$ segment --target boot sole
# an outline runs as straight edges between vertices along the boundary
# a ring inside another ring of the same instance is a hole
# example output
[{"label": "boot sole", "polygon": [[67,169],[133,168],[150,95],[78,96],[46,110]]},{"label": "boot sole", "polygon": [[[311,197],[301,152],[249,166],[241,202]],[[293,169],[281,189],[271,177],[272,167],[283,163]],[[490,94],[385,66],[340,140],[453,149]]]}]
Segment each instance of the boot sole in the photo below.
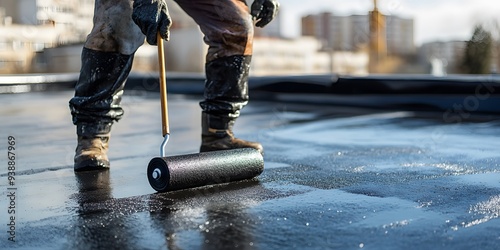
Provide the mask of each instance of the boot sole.
[{"label": "boot sole", "polygon": [[88,160],[84,160],[78,163],[75,163],[74,167],[74,171],[77,172],[87,171],[102,170],[109,169],[109,161],[105,161],[93,159],[86,159]]}]

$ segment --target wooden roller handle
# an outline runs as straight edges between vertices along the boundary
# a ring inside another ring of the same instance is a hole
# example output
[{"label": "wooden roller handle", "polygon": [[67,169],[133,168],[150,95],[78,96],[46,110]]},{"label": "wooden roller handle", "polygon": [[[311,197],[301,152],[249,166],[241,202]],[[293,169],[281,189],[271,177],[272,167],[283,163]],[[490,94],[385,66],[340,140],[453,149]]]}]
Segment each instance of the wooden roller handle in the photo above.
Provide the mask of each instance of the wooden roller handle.
[{"label": "wooden roller handle", "polygon": [[164,41],[158,32],[157,37],[158,56],[159,64],[159,73],[160,77],[159,81],[160,91],[161,106],[162,118],[162,130],[163,136],[170,134],[168,116],[167,93],[165,65]]}]

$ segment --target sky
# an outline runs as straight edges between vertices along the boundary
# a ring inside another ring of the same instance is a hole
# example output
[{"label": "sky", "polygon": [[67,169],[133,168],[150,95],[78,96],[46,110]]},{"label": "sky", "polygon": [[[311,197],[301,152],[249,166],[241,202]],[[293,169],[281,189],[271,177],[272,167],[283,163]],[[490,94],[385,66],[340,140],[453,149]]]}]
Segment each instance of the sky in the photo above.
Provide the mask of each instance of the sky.
[{"label": "sky", "polygon": [[[409,18],[413,18],[415,22],[415,41],[418,46],[426,42],[435,41],[464,40],[470,39],[475,25],[479,23],[490,25],[496,21],[500,23],[500,1],[496,0],[378,0],[379,9],[383,14],[392,15]],[[280,11],[283,32],[286,37],[295,37],[300,35],[300,18],[309,14],[315,14],[323,12],[331,12],[338,15],[367,14],[367,11],[373,9],[373,0],[278,0],[281,6]]]}]

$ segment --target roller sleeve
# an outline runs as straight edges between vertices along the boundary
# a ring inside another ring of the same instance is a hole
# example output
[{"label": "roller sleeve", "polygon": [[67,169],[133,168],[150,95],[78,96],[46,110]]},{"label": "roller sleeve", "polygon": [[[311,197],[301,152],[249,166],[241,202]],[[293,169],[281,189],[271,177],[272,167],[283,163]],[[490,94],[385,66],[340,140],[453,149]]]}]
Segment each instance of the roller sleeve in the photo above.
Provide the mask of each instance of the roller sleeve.
[{"label": "roller sleeve", "polygon": [[148,166],[148,179],[152,187],[159,192],[171,191],[208,185],[224,183],[254,178],[263,172],[264,168],[264,163],[262,155],[256,149],[247,148],[239,149],[225,150],[185,155],[166,157],[157,157],[152,159]]}]

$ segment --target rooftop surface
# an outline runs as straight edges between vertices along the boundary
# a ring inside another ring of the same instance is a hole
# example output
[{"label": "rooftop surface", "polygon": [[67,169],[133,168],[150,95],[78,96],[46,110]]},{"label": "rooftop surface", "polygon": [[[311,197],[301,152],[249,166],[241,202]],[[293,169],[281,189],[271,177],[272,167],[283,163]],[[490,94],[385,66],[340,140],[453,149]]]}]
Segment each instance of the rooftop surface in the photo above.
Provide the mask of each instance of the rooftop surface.
[{"label": "rooftop surface", "polygon": [[[473,120],[457,119],[445,123],[444,112],[421,112],[260,100],[252,100],[244,110],[235,127],[236,136],[261,142],[265,148],[265,171],[253,180],[166,193],[156,193],[149,185],[146,172],[148,162],[159,155],[159,148],[162,141],[160,119],[159,94],[145,91],[129,91],[124,97],[125,116],[113,129],[110,145],[111,170],[75,174],[72,167],[76,138],[68,107],[73,91],[66,90],[0,95],[1,142],[0,197],[0,249],[303,249],[498,249],[500,242],[500,116],[477,117]],[[166,150],[169,155],[180,155],[198,152],[201,138],[199,97],[171,93],[169,100],[171,138]],[[9,186],[9,152],[15,153],[15,179]],[[13,140],[16,148],[7,148]]]}]

